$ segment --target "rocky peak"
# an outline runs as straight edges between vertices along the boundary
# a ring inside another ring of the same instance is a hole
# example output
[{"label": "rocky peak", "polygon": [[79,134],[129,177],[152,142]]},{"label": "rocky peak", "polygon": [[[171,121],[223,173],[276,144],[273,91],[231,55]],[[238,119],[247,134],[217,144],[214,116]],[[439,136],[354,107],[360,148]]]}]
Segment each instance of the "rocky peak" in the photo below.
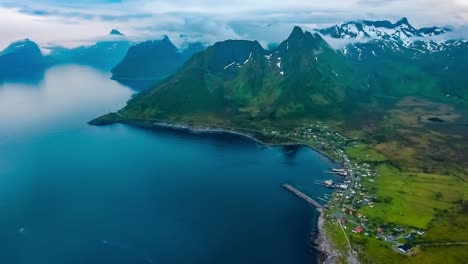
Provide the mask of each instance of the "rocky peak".
[{"label": "rocky peak", "polygon": [[121,33],[121,32],[116,29],[112,29],[110,33],[108,34],[110,35],[114,35],[125,36],[125,35]]}]

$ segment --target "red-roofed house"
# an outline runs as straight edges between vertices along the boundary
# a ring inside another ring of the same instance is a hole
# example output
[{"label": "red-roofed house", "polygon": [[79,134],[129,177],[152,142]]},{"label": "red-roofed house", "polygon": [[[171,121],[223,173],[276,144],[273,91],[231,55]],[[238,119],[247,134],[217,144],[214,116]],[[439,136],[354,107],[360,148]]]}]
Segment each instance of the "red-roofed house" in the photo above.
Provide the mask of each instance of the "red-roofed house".
[{"label": "red-roofed house", "polygon": [[345,224],[346,223],[346,219],[344,218],[341,219],[341,224]]},{"label": "red-roofed house", "polygon": [[362,226],[358,226],[357,229],[356,227],[354,231],[357,233],[361,233],[364,229]]},{"label": "red-roofed house", "polygon": [[351,209],[350,211],[349,209],[349,214],[352,215],[354,211]]},{"label": "red-roofed house", "polygon": [[378,227],[377,230],[378,233],[382,235],[384,235],[383,229],[380,227]]}]

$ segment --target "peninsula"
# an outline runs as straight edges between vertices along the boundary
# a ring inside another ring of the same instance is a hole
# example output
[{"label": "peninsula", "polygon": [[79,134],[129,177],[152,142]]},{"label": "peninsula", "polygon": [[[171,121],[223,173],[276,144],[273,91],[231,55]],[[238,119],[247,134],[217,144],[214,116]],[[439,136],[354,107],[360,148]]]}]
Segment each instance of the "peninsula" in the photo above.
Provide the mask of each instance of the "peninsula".
[{"label": "peninsula", "polygon": [[[447,87],[447,81],[466,83],[463,76],[448,75],[444,72],[433,72],[434,67],[444,68],[448,62],[442,58],[449,53],[454,72],[462,71],[460,61],[467,57],[454,55],[468,55],[468,42],[463,42],[435,53],[403,54],[404,42],[397,58],[394,53],[368,58],[366,66],[362,64],[363,56],[352,56],[350,47],[344,52],[336,51],[317,33],[305,32],[296,26],[291,35],[274,50],[266,50],[256,41],[231,40],[218,43],[195,55],[175,74],[151,89],[134,96],[123,109],[91,121],[93,125],[123,123],[143,127],[173,127],[196,131],[237,133],[268,144],[303,144],[322,152],[333,159],[343,163],[345,187],[335,192],[323,214],[327,240],[331,240],[338,262],[379,263],[386,260],[395,263],[455,263],[468,258],[466,242],[468,218],[466,202],[468,166],[466,151],[468,147],[468,133],[466,124],[468,115],[467,86],[457,85]],[[387,32],[396,28],[414,29],[406,19],[395,23],[384,23]],[[428,118],[437,117],[445,122],[427,122]],[[364,48],[373,51],[375,43],[369,42]]]}]

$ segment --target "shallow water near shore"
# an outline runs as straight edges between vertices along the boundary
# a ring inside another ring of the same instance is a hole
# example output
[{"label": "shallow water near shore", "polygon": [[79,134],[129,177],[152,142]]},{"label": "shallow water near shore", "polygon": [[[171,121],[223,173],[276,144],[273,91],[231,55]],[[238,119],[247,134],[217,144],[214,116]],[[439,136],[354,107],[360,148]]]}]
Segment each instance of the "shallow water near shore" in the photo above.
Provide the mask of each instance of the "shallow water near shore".
[{"label": "shallow water near shore", "polygon": [[314,184],[315,180],[333,179],[332,175],[323,172],[336,165],[322,155],[308,148],[263,147],[250,140],[238,136],[214,134],[193,134],[165,129],[145,130],[123,125],[100,127],[89,126],[86,122],[102,114],[120,109],[133,92],[92,69],[74,66],[64,66],[48,70],[42,83],[36,86],[0,85],[0,263],[37,263],[41,264],[88,263],[316,263],[317,253],[310,246],[311,234],[316,227],[317,214],[314,208],[281,187],[285,183],[290,183],[312,197],[322,197],[331,190]]}]

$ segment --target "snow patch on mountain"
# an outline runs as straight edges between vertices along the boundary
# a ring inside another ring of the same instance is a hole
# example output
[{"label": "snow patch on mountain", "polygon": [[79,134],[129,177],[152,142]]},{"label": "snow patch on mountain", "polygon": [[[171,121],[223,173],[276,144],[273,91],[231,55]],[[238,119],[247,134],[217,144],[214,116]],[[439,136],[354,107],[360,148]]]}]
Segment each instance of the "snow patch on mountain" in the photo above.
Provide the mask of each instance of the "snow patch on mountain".
[{"label": "snow patch on mountain", "polygon": [[244,65],[248,63],[252,57],[252,53],[251,51],[248,58],[244,63]]},{"label": "snow patch on mountain", "polygon": [[[448,33],[452,32],[450,28],[436,27],[432,27],[417,29],[412,26],[405,17],[395,23],[388,21],[353,21],[347,22],[323,29],[317,30],[320,33],[328,40],[335,49],[341,49],[342,53],[347,56],[354,55],[360,60],[364,51],[354,45],[360,43],[372,43],[367,47],[372,47],[372,51],[367,51],[376,57],[378,46],[381,42],[382,49],[389,49],[395,51],[400,51],[404,49],[413,49],[418,52],[425,53],[439,52],[455,45],[461,45],[460,41],[446,40],[450,37]],[[340,41],[344,44],[340,48],[333,44]]]},{"label": "snow patch on mountain", "polygon": [[224,69],[225,70],[230,67],[234,65],[236,62],[235,61],[225,66]]}]

